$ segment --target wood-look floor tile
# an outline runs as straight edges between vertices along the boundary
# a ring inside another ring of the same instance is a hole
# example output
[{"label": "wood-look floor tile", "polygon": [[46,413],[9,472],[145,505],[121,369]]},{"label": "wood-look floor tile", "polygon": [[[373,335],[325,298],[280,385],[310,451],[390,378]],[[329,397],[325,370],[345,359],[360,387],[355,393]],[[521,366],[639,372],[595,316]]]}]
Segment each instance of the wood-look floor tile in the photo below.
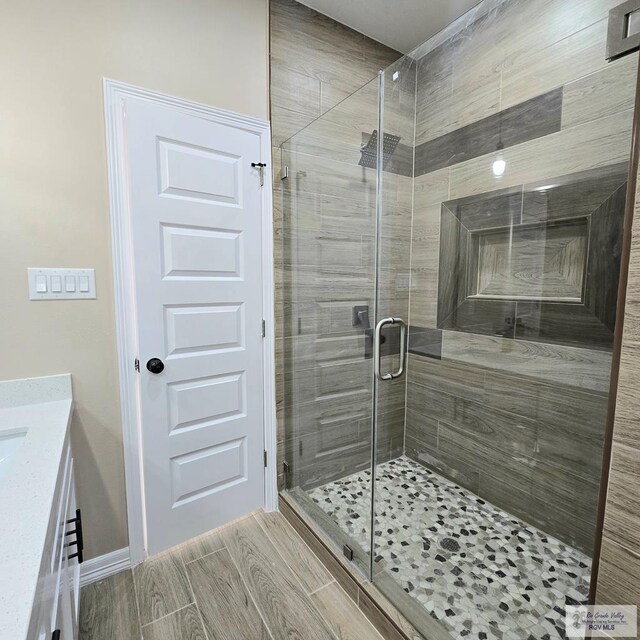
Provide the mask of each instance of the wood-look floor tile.
[{"label": "wood-look floor tile", "polygon": [[254,517],[253,521],[243,521],[241,525],[227,528],[223,532],[223,538],[268,627],[274,640],[284,639],[291,640],[335,640],[333,633],[310,599],[301,589],[296,579],[288,567],[281,561],[275,548]]},{"label": "wood-look floor tile", "polygon": [[279,512],[268,513],[260,512],[256,517],[283,559],[293,572],[304,587],[307,593],[311,593],[332,582],[333,578],[328,571],[317,558],[299,535]]},{"label": "wood-look floor tile", "polygon": [[140,638],[140,627],[136,602],[132,572],[127,570],[100,581],[88,585],[82,588],[80,607],[79,634],[80,640],[111,640],[115,639],[130,640]]},{"label": "wood-look floor tile", "polygon": [[325,618],[339,640],[381,640],[382,637],[359,609],[355,602],[350,598],[338,584],[334,582],[322,588],[311,596],[314,603],[320,612]]},{"label": "wood-look floor tile", "polygon": [[192,604],[158,620],[142,627],[142,634],[143,640],[207,640],[207,637],[203,629],[200,615],[196,606]]},{"label": "wood-look floor tile", "polygon": [[270,636],[252,599],[246,590],[236,566],[227,548],[193,561],[186,565],[188,574],[205,627],[210,640],[225,640],[230,637],[239,640],[267,640]]},{"label": "wood-look floor tile", "polygon": [[[303,520],[298,512],[293,509],[281,495],[279,502],[279,507],[282,514],[309,546],[317,557],[322,561],[334,578],[352,599],[357,601],[358,593],[358,584],[347,571],[346,567],[341,564],[338,560],[324,545],[308,523]],[[299,495],[307,495],[301,491],[296,496],[296,500]],[[332,538],[335,531],[336,530],[332,530]]]},{"label": "wood-look floor tile", "polygon": [[212,530],[180,545],[171,549],[171,553],[179,556],[183,563],[187,563],[193,561],[211,553],[218,551],[224,548],[224,544],[222,541],[219,530]]},{"label": "wood-look floor tile", "polygon": [[193,599],[183,562],[178,554],[171,552],[167,552],[148,559],[134,569],[134,580],[140,615],[140,622],[144,625],[176,611],[192,603]]}]

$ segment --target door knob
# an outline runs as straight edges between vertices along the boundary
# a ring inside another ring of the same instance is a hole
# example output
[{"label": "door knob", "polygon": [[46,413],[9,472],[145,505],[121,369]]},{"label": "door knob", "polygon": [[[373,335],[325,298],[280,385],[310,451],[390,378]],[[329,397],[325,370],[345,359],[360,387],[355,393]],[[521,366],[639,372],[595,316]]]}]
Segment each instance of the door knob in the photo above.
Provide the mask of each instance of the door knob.
[{"label": "door knob", "polygon": [[164,369],[164,363],[158,358],[151,358],[146,365],[147,370],[154,374],[160,374]]}]

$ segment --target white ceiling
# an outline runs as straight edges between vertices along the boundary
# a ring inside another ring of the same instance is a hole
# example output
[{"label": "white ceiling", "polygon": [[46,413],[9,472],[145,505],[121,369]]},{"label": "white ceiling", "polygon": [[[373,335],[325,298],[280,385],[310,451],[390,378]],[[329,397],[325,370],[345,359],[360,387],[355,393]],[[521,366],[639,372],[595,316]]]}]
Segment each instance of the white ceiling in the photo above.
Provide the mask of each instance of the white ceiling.
[{"label": "white ceiling", "polygon": [[407,53],[449,24],[476,4],[479,0],[298,0],[303,4],[312,8],[386,45],[403,53]]}]

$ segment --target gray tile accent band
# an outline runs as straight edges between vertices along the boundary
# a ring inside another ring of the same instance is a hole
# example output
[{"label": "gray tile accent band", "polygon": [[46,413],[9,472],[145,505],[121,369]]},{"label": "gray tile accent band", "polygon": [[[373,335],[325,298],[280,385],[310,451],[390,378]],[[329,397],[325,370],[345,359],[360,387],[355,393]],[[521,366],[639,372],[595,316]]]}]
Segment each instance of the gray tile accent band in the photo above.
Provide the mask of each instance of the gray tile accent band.
[{"label": "gray tile accent band", "polygon": [[415,177],[496,151],[500,144],[505,148],[560,131],[561,123],[563,88],[558,88],[454,131],[419,145],[416,149],[415,158]]}]

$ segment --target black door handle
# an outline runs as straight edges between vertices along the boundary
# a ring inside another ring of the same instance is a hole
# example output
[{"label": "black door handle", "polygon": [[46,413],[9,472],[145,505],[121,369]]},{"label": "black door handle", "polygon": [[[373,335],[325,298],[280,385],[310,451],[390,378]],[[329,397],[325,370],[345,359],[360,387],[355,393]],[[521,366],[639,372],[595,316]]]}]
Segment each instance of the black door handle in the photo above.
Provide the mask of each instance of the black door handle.
[{"label": "black door handle", "polygon": [[164,369],[164,363],[158,358],[151,358],[146,365],[147,370],[154,374],[160,374]]}]

